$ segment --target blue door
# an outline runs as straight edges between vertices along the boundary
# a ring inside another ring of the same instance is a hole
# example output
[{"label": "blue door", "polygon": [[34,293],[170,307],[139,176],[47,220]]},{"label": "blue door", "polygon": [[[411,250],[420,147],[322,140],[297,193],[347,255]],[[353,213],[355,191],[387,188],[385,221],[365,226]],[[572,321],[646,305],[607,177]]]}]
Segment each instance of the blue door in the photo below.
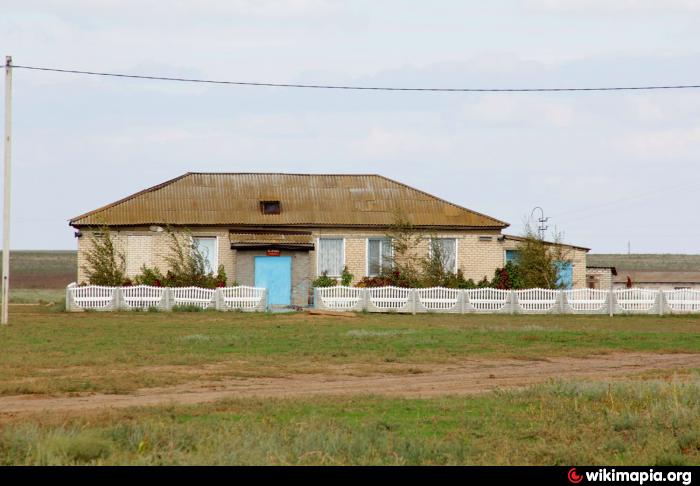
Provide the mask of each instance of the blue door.
[{"label": "blue door", "polygon": [[569,289],[573,287],[573,270],[571,262],[561,262],[556,262],[556,264],[558,277],[557,282],[557,287]]},{"label": "blue door", "polygon": [[268,294],[268,303],[271,305],[291,305],[291,256],[270,257],[266,256],[255,256],[255,286],[267,288]]}]

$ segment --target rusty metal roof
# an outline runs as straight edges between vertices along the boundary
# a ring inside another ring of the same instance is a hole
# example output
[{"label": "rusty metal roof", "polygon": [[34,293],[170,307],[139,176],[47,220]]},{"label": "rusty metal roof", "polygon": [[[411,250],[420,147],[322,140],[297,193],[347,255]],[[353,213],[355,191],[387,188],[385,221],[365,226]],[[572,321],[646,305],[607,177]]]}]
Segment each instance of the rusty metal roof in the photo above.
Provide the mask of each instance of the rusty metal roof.
[{"label": "rusty metal roof", "polygon": [[[379,175],[299,174],[264,173],[187,173],[179,177],[142,191],[103,207],[76,217],[70,220],[71,226],[102,225],[143,225],[148,224],[181,225],[300,226],[391,226],[399,214],[415,226],[424,227],[485,228],[498,229],[506,227],[507,223],[448,202],[417,189]],[[280,201],[281,214],[262,214],[260,201]]]}]

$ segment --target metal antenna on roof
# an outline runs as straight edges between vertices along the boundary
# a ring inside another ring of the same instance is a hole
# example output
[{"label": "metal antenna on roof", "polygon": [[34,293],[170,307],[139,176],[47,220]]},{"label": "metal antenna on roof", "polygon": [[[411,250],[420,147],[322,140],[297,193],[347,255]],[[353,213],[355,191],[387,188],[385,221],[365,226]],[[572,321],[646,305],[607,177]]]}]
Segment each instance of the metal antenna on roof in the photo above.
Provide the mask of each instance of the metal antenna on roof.
[{"label": "metal antenna on roof", "polygon": [[538,206],[532,209],[531,216],[532,220],[535,211],[539,209],[540,213],[540,218],[536,221],[538,221],[537,231],[541,240],[544,240],[546,230],[548,229],[547,222],[550,218],[544,216],[544,212],[542,207]]}]

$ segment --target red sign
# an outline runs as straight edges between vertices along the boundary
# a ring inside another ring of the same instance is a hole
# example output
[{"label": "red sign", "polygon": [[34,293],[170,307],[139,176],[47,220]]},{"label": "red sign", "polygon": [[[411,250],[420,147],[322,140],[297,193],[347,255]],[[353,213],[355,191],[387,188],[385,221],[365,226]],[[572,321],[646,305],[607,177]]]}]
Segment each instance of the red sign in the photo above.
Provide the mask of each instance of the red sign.
[{"label": "red sign", "polygon": [[280,250],[278,249],[268,249],[267,252],[267,256],[280,256]]}]

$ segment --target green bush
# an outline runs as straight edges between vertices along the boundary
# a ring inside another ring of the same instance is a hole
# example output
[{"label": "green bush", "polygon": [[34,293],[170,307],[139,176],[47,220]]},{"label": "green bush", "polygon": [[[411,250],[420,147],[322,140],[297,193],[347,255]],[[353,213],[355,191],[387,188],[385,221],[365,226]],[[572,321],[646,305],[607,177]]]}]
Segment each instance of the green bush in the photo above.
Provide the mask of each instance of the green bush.
[{"label": "green bush", "polygon": [[354,276],[349,271],[347,267],[348,266],[345,266],[341,275],[341,285],[344,286],[348,286],[350,285],[352,281]]},{"label": "green bush", "polygon": [[89,283],[93,285],[112,286],[119,286],[124,283],[125,271],[125,255],[117,250],[111,236],[110,230],[108,226],[103,226],[98,229],[91,229],[89,232],[89,248],[86,252],[86,257],[87,264],[82,267],[87,277]]},{"label": "green bush", "polygon": [[336,286],[338,282],[335,278],[330,277],[327,275],[327,271],[325,271],[311,283],[313,287],[331,287]]}]

